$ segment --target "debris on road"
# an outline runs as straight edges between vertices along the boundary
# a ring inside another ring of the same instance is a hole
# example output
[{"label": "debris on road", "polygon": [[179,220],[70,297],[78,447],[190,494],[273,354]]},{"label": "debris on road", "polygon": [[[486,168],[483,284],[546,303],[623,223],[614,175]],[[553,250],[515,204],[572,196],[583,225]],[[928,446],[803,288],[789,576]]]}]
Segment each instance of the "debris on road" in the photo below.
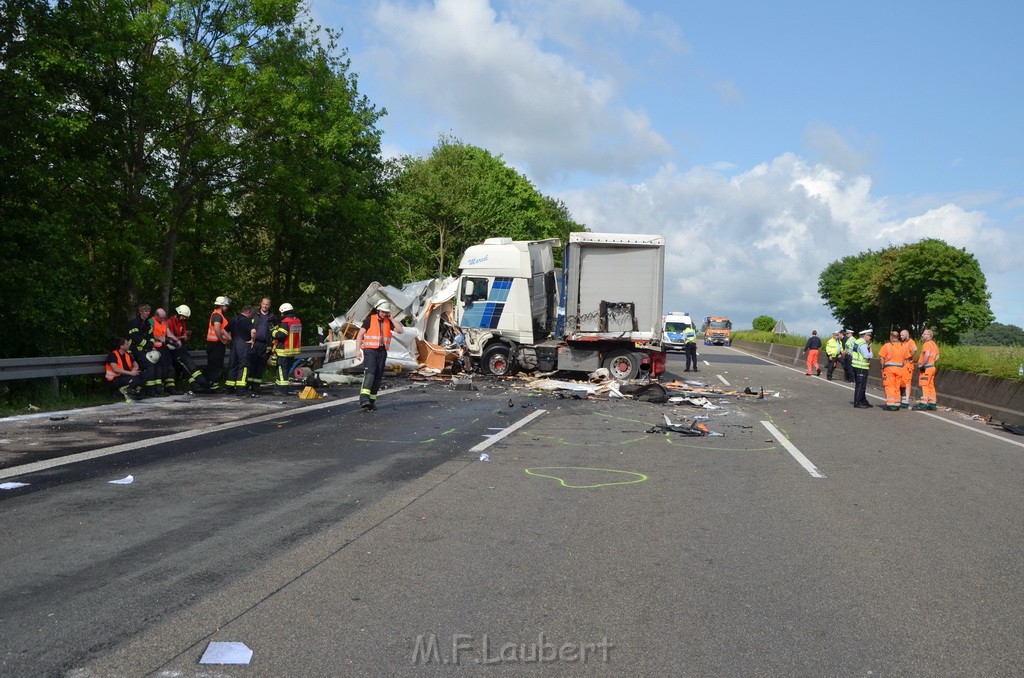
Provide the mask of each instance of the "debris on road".
[{"label": "debris on road", "polygon": [[108,481],[108,484],[115,484],[124,485],[131,484],[135,481],[133,475],[129,475],[124,478],[115,480]]},{"label": "debris on road", "polygon": [[200,664],[243,665],[249,664],[254,652],[242,642],[210,642],[199,661]]},{"label": "debris on road", "polygon": [[699,436],[722,435],[718,433],[712,433],[705,424],[701,423],[696,417],[690,424],[678,423],[674,423],[664,414],[665,424],[657,424],[647,431],[649,433],[660,433],[673,432],[695,437]]},{"label": "debris on road", "polygon": [[16,482],[6,482],[0,483],[0,490],[9,490],[18,489],[22,487],[28,486],[28,483]]}]

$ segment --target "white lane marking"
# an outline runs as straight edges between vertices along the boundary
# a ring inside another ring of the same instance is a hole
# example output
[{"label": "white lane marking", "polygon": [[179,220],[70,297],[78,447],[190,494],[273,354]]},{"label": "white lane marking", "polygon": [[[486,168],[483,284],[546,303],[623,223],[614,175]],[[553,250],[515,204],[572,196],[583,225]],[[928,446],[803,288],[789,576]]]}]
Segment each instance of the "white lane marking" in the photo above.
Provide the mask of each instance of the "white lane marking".
[{"label": "white lane marking", "polygon": [[710,366],[710,363],[706,360],[701,361],[707,366]]},{"label": "white lane marking", "polygon": [[826,477],[820,473],[814,464],[801,453],[774,425],[767,421],[760,421],[768,430],[793,457],[802,466],[807,470],[812,477],[819,478]]},{"label": "white lane marking", "polygon": [[716,375],[719,380],[726,386],[731,386],[731,384],[721,375]]},{"label": "white lane marking", "polygon": [[499,433],[489,436],[487,440],[483,441],[469,450],[474,453],[483,451],[492,445],[530,422],[534,419],[547,412],[547,410],[539,409],[515,423],[507,427]]},{"label": "white lane marking", "polygon": [[[161,444],[168,443],[273,420],[296,413],[329,408],[358,401],[358,395],[342,399],[308,406],[298,409],[286,410],[228,423],[209,428],[181,432],[160,437],[112,446],[0,470],[0,479],[27,474],[58,467],[82,461],[86,461],[137,449],[142,449]],[[411,385],[387,389],[386,393],[392,393],[412,388]]]},{"label": "white lane marking", "polygon": [[980,429],[925,411],[918,412],[945,422],[965,429],[976,433],[991,437],[1004,442],[1024,448],[1024,443],[987,431]]}]

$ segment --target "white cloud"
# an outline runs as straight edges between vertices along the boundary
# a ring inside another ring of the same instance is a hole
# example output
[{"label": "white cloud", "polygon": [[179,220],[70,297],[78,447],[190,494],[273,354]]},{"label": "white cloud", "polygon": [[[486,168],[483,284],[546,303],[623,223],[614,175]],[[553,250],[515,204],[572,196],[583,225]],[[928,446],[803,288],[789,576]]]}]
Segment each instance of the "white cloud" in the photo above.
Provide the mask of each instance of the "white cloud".
[{"label": "white cloud", "polygon": [[445,120],[443,132],[451,129],[461,139],[523,161],[534,179],[541,182],[581,172],[599,175],[635,171],[666,156],[672,150],[641,109],[627,107],[618,100],[619,86],[612,78],[592,76],[557,53],[542,49],[536,36],[530,36],[519,26],[501,19],[485,0],[438,0],[432,5],[411,6],[384,1],[373,14],[374,24],[386,42],[371,52],[370,60],[381,77],[389,77],[402,98],[416,101],[432,120]]},{"label": "white cloud", "polygon": [[1007,244],[1008,233],[987,227],[984,214],[946,203],[910,217],[897,217],[892,200],[872,197],[869,177],[847,174],[826,165],[811,165],[793,154],[785,154],[732,177],[711,167],[680,171],[668,164],[643,184],[614,183],[589,189],[566,192],[561,196],[576,217],[596,231],[660,233],[667,235],[666,274],[666,309],[687,311],[697,315],[730,313],[738,327],[749,327],[753,318],[762,314],[785,319],[792,332],[827,331],[835,322],[818,294],[818,275],[830,262],[865,251],[935,237],[976,254],[987,272]]}]

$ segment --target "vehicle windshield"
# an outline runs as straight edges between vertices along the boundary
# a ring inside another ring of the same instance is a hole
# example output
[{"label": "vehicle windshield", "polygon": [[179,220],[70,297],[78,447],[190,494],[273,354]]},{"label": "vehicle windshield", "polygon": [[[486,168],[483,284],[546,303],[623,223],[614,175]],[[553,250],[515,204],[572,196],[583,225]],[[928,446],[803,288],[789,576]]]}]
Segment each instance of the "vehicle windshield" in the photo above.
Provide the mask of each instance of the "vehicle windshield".
[{"label": "vehicle windshield", "polygon": [[713,329],[731,329],[731,321],[710,321],[708,324],[708,328]]},{"label": "vehicle windshield", "polygon": [[686,324],[673,322],[666,322],[664,328],[666,332],[679,333],[683,332],[687,326]]}]

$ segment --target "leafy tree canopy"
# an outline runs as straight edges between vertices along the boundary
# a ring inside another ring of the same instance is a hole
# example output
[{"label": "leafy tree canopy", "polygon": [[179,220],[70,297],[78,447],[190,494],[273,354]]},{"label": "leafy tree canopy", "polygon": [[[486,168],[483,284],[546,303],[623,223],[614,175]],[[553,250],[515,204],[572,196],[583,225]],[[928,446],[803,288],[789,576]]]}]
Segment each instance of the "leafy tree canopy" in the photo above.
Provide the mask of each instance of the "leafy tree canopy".
[{"label": "leafy tree canopy", "polygon": [[775,327],[777,322],[773,317],[766,315],[757,316],[753,321],[753,329],[760,331],[771,332]]},{"label": "leafy tree canopy", "polygon": [[907,329],[916,337],[927,327],[933,328],[944,341],[954,344],[960,334],[970,329],[983,328],[993,320],[985,277],[975,257],[964,249],[955,248],[938,239],[925,239],[920,242],[846,257],[827,266],[819,276],[819,292],[835,318],[846,327],[873,327],[880,332],[893,328]]},{"label": "leafy tree canopy", "polygon": [[962,344],[978,346],[1024,346],[1024,329],[1015,325],[1009,325],[993,322],[984,328],[976,330],[969,330],[961,335],[960,340]]},{"label": "leafy tree canopy", "polygon": [[406,243],[399,253],[409,281],[451,274],[457,268],[461,254],[468,247],[490,237],[507,237],[518,240],[558,238],[566,242],[569,232],[585,230],[574,221],[563,203],[540,194],[529,180],[507,165],[500,157],[451,137],[442,137],[427,158],[405,157],[400,163],[387,209],[389,218]]}]

